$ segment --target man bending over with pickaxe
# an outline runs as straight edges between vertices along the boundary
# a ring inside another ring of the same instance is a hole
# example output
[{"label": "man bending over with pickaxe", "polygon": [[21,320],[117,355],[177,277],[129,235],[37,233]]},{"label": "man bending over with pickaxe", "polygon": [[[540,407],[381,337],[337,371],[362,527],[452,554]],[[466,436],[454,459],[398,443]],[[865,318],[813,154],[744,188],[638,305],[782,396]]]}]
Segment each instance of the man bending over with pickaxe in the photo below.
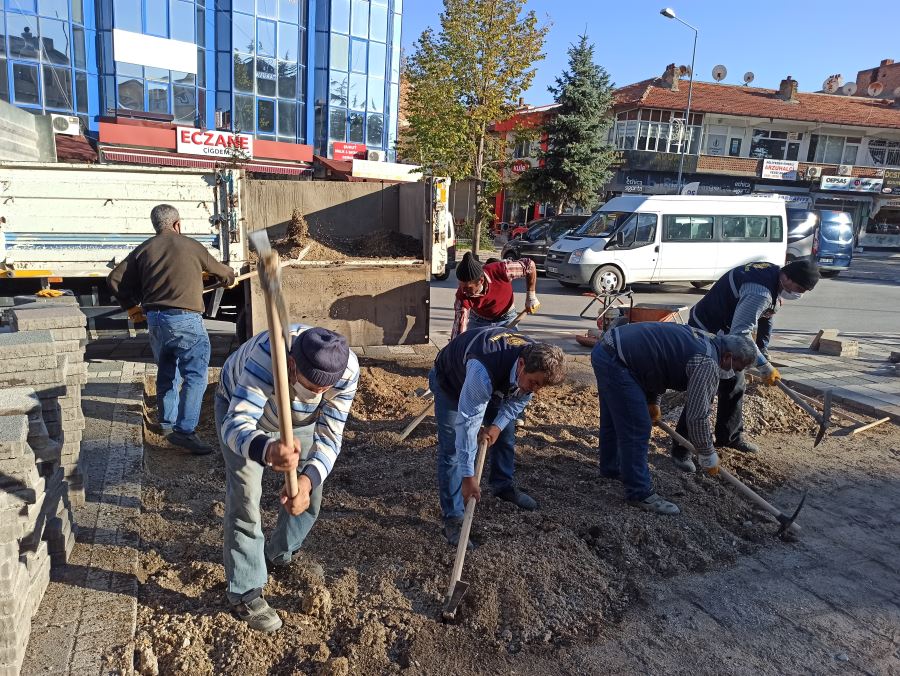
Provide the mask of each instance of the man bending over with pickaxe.
[{"label": "man bending over with pickaxe", "polygon": [[544,387],[560,384],[565,376],[565,358],[561,348],[538,342],[505,328],[487,328],[468,331],[450,341],[439,353],[429,374],[430,389],[434,394],[435,417],[438,437],[438,481],[444,534],[450,544],[456,546],[459,540],[465,501],[472,497],[481,498],[474,467],[478,442],[486,437],[490,448],[491,471],[489,481],[495,496],[528,511],[537,509],[537,502],[514,485],[515,426],[513,422],[522,412],[534,393]]},{"label": "man bending over with pickaxe", "polygon": [[[332,469],[341,448],[344,426],[356,393],[359,375],[358,361],[344,337],[327,329],[293,325],[290,332],[290,350],[288,360],[288,379],[291,386],[291,413],[294,432],[293,447],[280,442],[268,331],[259,333],[233,353],[224,364],[215,398],[215,420],[226,468],[226,497],[224,521],[224,560],[227,596],[235,614],[256,631],[275,632],[283,622],[262,596],[269,566],[287,566],[304,541],[320,513],[322,484]],[[294,472],[300,466],[299,493],[292,498],[283,492],[276,526],[267,543],[262,532],[260,506],[263,472],[268,468],[277,472]]]},{"label": "man bending over with pickaxe", "polygon": [[649,322],[624,325],[607,331],[592,351],[591,360],[597,380],[600,405],[599,451],[601,476],[623,481],[626,501],[631,505],[660,514],[679,514],[679,507],[655,493],[647,462],[651,425],[661,417],[659,402],[662,394],[669,389],[687,392],[683,416],[687,426],[687,436],[698,451],[701,468],[712,474],[717,472],[719,458],[714,448],[710,420],[711,406],[721,379],[731,378],[756,360],[756,350],[752,340],[742,335],[714,336],[685,325]]}]

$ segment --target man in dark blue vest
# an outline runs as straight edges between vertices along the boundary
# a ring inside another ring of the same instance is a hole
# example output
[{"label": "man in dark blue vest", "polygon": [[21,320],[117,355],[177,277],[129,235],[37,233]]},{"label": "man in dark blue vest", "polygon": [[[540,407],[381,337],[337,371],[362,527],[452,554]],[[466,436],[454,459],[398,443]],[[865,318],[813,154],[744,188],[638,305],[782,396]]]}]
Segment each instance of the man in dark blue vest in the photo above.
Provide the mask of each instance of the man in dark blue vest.
[{"label": "man in dark blue vest", "polygon": [[532,340],[507,328],[500,327],[469,330],[452,339],[439,353],[429,374],[430,388],[434,395],[438,443],[438,481],[444,534],[450,544],[458,544],[465,501],[472,497],[480,500],[480,490],[475,477],[475,463],[478,443],[486,438],[490,447],[490,485],[495,496],[526,510],[537,510],[537,502],[514,485],[515,421],[536,392],[544,387],[560,384],[565,376],[565,359],[561,348]]},{"label": "man in dark blue vest", "polygon": [[599,443],[601,476],[623,481],[626,501],[635,507],[662,514],[679,514],[679,507],[655,493],[647,462],[651,425],[660,418],[659,399],[667,389],[687,392],[684,414],[687,427],[686,436],[697,449],[701,466],[710,474],[718,473],[718,456],[714,448],[710,422],[710,410],[721,377],[728,377],[752,364],[757,352],[750,338],[741,335],[715,336],[680,324],[647,322],[620,326],[607,331],[592,351],[591,359],[597,380],[600,404],[600,422]]},{"label": "man in dark blue vest", "polygon": [[[755,363],[767,385],[775,385],[781,375],[762,352],[767,347],[771,333],[773,317],[782,300],[797,300],[806,292],[814,288],[820,277],[816,264],[804,259],[794,261],[782,267],[766,262],[750,263],[733,269],[717,281],[706,295],[691,309],[689,325],[711,333],[737,334],[750,337],[756,332],[757,355]],[[745,382],[744,373],[737,373],[735,377],[721,380],[718,391],[718,403],[715,430],[715,445],[745,452],[755,452],[760,449],[743,434],[742,410]],[[695,471],[686,450],[675,443],[672,448],[675,465],[686,471]],[[685,422],[683,415],[676,430],[684,436]]]}]

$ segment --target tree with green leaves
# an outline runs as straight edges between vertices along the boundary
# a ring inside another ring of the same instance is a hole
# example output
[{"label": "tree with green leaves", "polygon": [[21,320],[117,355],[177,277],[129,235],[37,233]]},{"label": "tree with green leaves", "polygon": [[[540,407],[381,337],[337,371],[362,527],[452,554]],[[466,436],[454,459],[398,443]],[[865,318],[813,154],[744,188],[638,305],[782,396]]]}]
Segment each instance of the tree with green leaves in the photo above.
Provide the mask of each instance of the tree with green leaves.
[{"label": "tree with green leaves", "polygon": [[558,213],[562,213],[566,206],[580,206],[590,208],[597,204],[600,189],[612,178],[611,167],[617,159],[617,150],[607,142],[608,131],[613,121],[612,110],[614,100],[613,85],[605,69],[594,63],[594,46],[589,43],[586,35],[582,35],[577,43],[570,46],[568,68],[549,89],[558,105],[541,129],[546,138],[546,149],[538,153],[539,165],[522,173],[515,184],[515,193],[530,200],[554,205]]},{"label": "tree with green leaves", "polygon": [[440,30],[427,29],[423,32],[406,64],[405,75],[409,84],[406,113],[409,123],[398,150],[402,159],[422,165],[427,172],[460,180],[475,179],[477,211],[473,235],[473,251],[477,255],[483,227],[492,214],[491,198],[501,187],[503,165],[506,159],[504,141],[490,132],[490,125],[511,115],[521,94],[530,87],[535,73],[534,64],[541,59],[548,25],[540,25],[534,12],[525,10],[526,0],[444,0],[444,10],[440,16]]}]

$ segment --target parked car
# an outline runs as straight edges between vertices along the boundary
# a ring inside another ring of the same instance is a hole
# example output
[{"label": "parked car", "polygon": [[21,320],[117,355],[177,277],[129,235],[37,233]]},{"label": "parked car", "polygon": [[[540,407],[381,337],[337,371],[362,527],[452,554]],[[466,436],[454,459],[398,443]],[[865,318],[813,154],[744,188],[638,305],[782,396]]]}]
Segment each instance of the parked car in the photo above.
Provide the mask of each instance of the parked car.
[{"label": "parked car", "polygon": [[524,233],[509,240],[502,249],[501,257],[505,259],[517,259],[521,257],[527,257],[533,260],[538,268],[543,268],[548,248],[561,237],[576,229],[587,220],[588,216],[563,215],[541,219],[532,222],[529,227]]},{"label": "parked car", "polygon": [[812,259],[818,231],[820,217],[816,212],[809,210],[787,208],[788,227],[787,240],[787,252],[786,261],[790,261],[804,258]]},{"label": "parked car", "polygon": [[817,210],[819,221],[818,237],[814,249],[817,265],[824,276],[836,276],[843,270],[849,268],[852,257],[853,247],[853,223],[851,215],[845,212],[828,210]]}]

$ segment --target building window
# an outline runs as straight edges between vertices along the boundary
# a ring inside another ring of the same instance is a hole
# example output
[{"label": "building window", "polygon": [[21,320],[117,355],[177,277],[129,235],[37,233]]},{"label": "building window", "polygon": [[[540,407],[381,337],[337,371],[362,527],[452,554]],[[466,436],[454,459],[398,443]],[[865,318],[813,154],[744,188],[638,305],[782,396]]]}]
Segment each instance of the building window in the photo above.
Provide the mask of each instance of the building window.
[{"label": "building window", "polygon": [[645,109],[628,111],[618,114],[615,129],[615,143],[618,148],[625,150],[640,150],[656,152],[681,153],[682,143],[687,143],[686,153],[698,154],[702,128],[702,114],[691,113],[691,125],[684,126],[684,111],[670,111]]},{"label": "building window", "polygon": [[868,165],[881,167],[900,166],[900,141],[891,141],[884,139],[869,139],[867,152],[868,158]]},{"label": "building window", "polygon": [[366,141],[368,146],[378,148],[383,148],[383,142],[384,121],[382,115],[374,115],[370,114],[367,118],[367,128]]},{"label": "building window", "polygon": [[803,138],[803,133],[761,129],[753,129],[750,156],[759,159],[799,160],[800,143]]},{"label": "building window", "polygon": [[861,138],[857,137],[827,136],[828,135],[811,134],[810,143],[807,155],[807,162],[813,162],[831,164],[856,164]]},{"label": "building window", "polygon": [[16,103],[30,104],[36,105],[40,104],[40,94],[38,70],[38,65],[15,63],[13,67],[14,97]]}]

